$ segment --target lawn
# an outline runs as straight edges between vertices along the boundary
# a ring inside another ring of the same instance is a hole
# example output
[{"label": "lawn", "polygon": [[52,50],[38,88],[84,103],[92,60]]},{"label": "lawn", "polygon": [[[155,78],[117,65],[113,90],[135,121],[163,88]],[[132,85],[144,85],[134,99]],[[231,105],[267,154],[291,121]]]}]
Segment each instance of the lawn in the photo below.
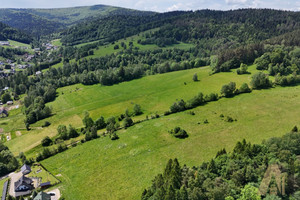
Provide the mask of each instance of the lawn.
[{"label": "lawn", "polygon": [[[244,138],[252,143],[258,143],[273,136],[280,136],[291,130],[295,124],[299,126],[300,104],[300,86],[284,88],[280,87],[266,90],[254,91],[250,94],[244,94],[231,98],[225,98],[194,109],[195,115],[191,115],[187,111],[144,122],[118,132],[120,139],[116,141],[112,141],[107,137],[82,144],[63,153],[57,155],[42,162],[45,167],[54,174],[61,174],[63,195],[71,199],[139,199],[144,188],[151,185],[151,181],[157,173],[162,172],[169,158],[178,158],[181,164],[185,163],[189,166],[200,165],[202,161],[209,161],[221,147],[231,151],[236,142]],[[188,132],[189,137],[183,140],[172,137],[167,131],[178,125]],[[235,122],[226,122],[219,116],[222,114],[238,120]],[[207,118],[208,124],[203,123]]]},{"label": "lawn", "polygon": [[[58,89],[58,96],[55,101],[47,104],[53,108],[54,116],[39,122],[33,125],[33,130],[28,132],[23,129],[24,134],[6,143],[13,153],[17,155],[21,151],[25,152],[40,144],[40,142],[46,135],[53,137],[56,133],[56,129],[59,124],[71,124],[76,127],[81,127],[83,114],[85,111],[89,111],[93,119],[96,119],[102,115],[106,118],[113,116],[117,116],[125,112],[126,108],[132,110],[134,104],[140,104],[145,114],[137,118],[144,119],[146,115],[150,115],[157,112],[160,114],[169,109],[170,105],[178,99],[189,99],[196,95],[200,91],[206,94],[213,92],[219,92],[222,85],[231,81],[236,81],[238,87],[244,82],[249,82],[251,75],[244,75],[240,76],[233,72],[223,73],[216,74],[212,76],[209,75],[210,70],[209,66],[201,68],[143,77],[143,78],[110,86],[93,85],[89,86],[79,85],[79,84]],[[19,128],[24,127],[23,121],[15,115],[10,115],[6,120],[4,129],[14,131],[12,127]],[[51,126],[43,129],[39,128],[43,124],[45,120],[51,122]],[[192,79],[194,73],[197,73],[200,80],[199,82],[193,82]],[[250,68],[254,70],[254,65]],[[16,114],[21,116],[21,113]]]},{"label": "lawn", "polygon": [[15,47],[28,47],[26,48],[31,49],[31,46],[28,44],[23,43],[11,40],[7,40],[11,43],[9,44]]},{"label": "lawn", "polygon": [[62,44],[60,40],[61,39],[58,39],[51,41],[52,45],[57,46],[62,46]]},{"label": "lawn", "polygon": [[58,180],[52,175],[43,168],[44,167],[38,166],[32,166],[31,169],[32,170],[30,174],[26,175],[29,177],[36,177],[41,178],[41,182],[39,183],[51,182],[52,185],[59,183],[59,180]]}]

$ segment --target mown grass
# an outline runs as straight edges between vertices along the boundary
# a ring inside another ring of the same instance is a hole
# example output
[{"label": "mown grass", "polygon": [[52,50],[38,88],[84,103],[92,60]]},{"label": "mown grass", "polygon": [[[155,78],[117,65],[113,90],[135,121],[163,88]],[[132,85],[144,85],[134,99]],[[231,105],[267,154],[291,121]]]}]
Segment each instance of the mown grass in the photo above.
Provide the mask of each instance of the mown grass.
[{"label": "mown grass", "polygon": [[23,43],[11,40],[7,40],[9,41],[11,46],[18,47],[26,47],[30,49],[31,49],[31,46],[28,44]]},{"label": "mown grass", "polygon": [[61,39],[58,39],[51,41],[52,45],[57,46],[62,46],[62,44],[60,40]]},{"label": "mown grass", "polygon": [[48,172],[42,167],[38,166],[35,166],[31,167],[31,169],[33,171],[26,176],[31,177],[36,177],[41,178],[41,183],[49,182],[53,185],[54,184],[56,184],[60,182],[52,175]]},{"label": "mown grass", "polygon": [[[50,126],[44,129],[34,128],[30,132],[23,130],[24,134],[6,143],[14,154],[19,154],[21,151],[26,152],[39,145],[41,140],[46,136],[54,137],[57,133],[56,129],[59,124],[71,124],[76,127],[81,127],[83,115],[84,111],[89,111],[93,119],[96,119],[102,115],[106,118],[113,116],[117,116],[125,112],[126,108],[132,110],[134,104],[140,104],[143,110],[144,114],[134,119],[136,120],[143,118],[147,115],[153,114],[157,112],[160,114],[169,109],[170,105],[178,99],[190,99],[199,92],[206,94],[213,92],[219,93],[220,89],[222,85],[231,81],[236,81],[238,87],[244,82],[249,82],[251,75],[246,75],[238,76],[235,72],[221,73],[209,76],[210,68],[208,67],[201,68],[143,77],[140,79],[121,83],[117,85],[110,86],[92,85],[94,86],[74,85],[58,89],[58,96],[55,101],[47,104],[53,108],[54,115],[33,125],[33,127],[41,127],[45,121],[52,122]],[[3,119],[7,121],[5,132],[8,126],[10,130],[14,130],[24,126],[23,120],[14,115],[10,115],[10,118]],[[197,73],[200,80],[199,82],[193,82],[192,79],[194,73]],[[15,117],[16,121],[12,121]]]},{"label": "mown grass", "polygon": [[[42,162],[45,167],[55,174],[62,174],[62,193],[69,199],[139,199],[143,189],[150,185],[152,180],[157,173],[161,173],[166,164],[168,159],[177,157],[181,164],[185,163],[189,166],[200,165],[202,161],[209,161],[221,147],[231,151],[236,142],[244,138],[252,143],[259,143],[263,140],[275,136],[280,136],[291,130],[294,125],[299,125],[300,105],[300,86],[284,88],[280,87],[272,89],[258,91],[248,94],[244,94],[231,98],[224,98],[216,102],[212,102],[194,109],[195,115],[190,115],[187,111],[156,119],[147,121],[118,132],[120,139],[112,142],[108,137],[85,143],[53,157]],[[182,140],[174,138],[167,132],[176,126],[180,126],[188,132],[189,137]],[[222,114],[238,120],[232,123],[226,122],[219,116]],[[207,118],[208,124],[203,123]]]}]

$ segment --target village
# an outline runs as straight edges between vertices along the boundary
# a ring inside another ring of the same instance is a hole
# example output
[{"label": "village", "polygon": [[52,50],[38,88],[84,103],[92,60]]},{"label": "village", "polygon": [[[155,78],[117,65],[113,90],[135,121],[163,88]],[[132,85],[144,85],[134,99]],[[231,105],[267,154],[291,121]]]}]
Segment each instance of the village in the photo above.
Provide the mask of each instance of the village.
[{"label": "village", "polygon": [[[0,78],[3,77],[7,77],[12,75],[16,73],[16,71],[24,70],[33,66],[35,62],[35,58],[39,56],[41,53],[41,48],[36,48],[30,49],[26,46],[16,46],[12,45],[10,41],[0,41],[0,47],[9,48],[13,48],[25,50],[27,52],[23,55],[17,56],[17,59],[15,60],[0,57]],[[50,43],[43,43],[42,46],[44,50],[49,51],[56,50],[59,48]],[[38,75],[42,73],[39,71],[35,74]]]}]

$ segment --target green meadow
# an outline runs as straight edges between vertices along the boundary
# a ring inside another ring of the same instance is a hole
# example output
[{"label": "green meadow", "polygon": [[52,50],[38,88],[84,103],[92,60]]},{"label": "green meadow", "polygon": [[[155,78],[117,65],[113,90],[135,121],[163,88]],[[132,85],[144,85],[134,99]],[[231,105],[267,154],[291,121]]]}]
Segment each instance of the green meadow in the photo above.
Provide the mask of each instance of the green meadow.
[{"label": "green meadow", "polygon": [[[284,88],[280,87],[266,90],[254,91],[249,94],[242,94],[232,98],[223,98],[216,102],[212,102],[194,109],[195,115],[192,115],[187,111],[143,122],[127,129],[118,131],[120,139],[112,142],[107,136],[83,144],[43,161],[43,165],[54,174],[61,174],[62,186],[62,193],[70,199],[139,199],[144,188],[150,185],[155,175],[162,172],[169,158],[178,158],[181,164],[185,163],[189,166],[199,165],[204,161],[209,161],[221,147],[231,151],[236,142],[244,138],[252,143],[260,143],[265,139],[275,136],[280,136],[290,131],[294,125],[299,125],[300,105],[300,86]],[[171,136],[168,131],[178,125],[187,131],[189,137],[185,139],[178,139]],[[223,120],[220,115],[233,117],[236,121],[231,123]],[[208,124],[203,123],[207,118]]]},{"label": "green meadow", "polygon": [[[169,109],[170,105],[178,99],[182,99],[186,100],[191,98],[200,92],[207,94],[214,92],[219,92],[223,84],[233,81],[239,86],[244,82],[250,82],[250,75],[238,75],[234,72],[216,74],[212,76],[209,75],[210,70],[209,66],[201,68],[143,77],[143,78],[110,86],[92,85],[94,86],[75,85],[57,89],[58,96],[55,101],[48,104],[53,110],[54,115],[51,117],[32,125],[32,131],[25,131],[25,126],[23,122],[24,118],[20,117],[22,115],[21,108],[17,111],[12,112],[8,118],[1,122],[5,132],[12,131],[10,132],[21,131],[22,136],[16,137],[12,140],[6,143],[13,153],[17,155],[22,151],[26,152],[39,145],[41,140],[46,136],[54,137],[57,133],[56,129],[58,125],[63,124],[67,125],[71,124],[76,127],[81,127],[83,114],[85,111],[89,111],[93,119],[96,119],[102,115],[106,118],[113,116],[117,116],[125,112],[126,108],[132,110],[134,104],[140,104],[143,110],[144,114],[134,119],[145,119],[146,115],[150,115],[156,113],[162,114]],[[50,126],[46,128],[41,128],[42,124],[46,121],[52,122]],[[195,82],[191,79],[196,72],[200,80],[199,82]],[[249,68],[255,72],[255,66]]]}]

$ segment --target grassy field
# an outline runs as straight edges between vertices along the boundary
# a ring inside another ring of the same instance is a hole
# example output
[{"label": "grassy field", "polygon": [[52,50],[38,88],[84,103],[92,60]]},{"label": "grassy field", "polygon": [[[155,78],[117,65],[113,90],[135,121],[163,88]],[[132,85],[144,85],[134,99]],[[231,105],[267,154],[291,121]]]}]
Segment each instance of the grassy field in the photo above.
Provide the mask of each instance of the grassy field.
[{"label": "grassy field", "polygon": [[[33,131],[21,130],[22,136],[18,137],[6,143],[14,154],[18,154],[22,151],[25,152],[40,144],[40,141],[47,135],[51,137],[56,135],[56,129],[59,124],[71,124],[77,127],[82,126],[82,119],[84,111],[89,111],[92,117],[96,119],[102,115],[106,118],[112,116],[120,115],[127,108],[132,110],[134,104],[140,104],[145,114],[137,118],[144,119],[146,115],[150,115],[156,112],[161,114],[165,111],[169,109],[170,105],[178,99],[182,98],[186,100],[191,98],[201,91],[205,94],[213,92],[219,92],[222,85],[231,81],[236,81],[238,86],[245,82],[249,82],[251,75],[245,75],[239,76],[233,72],[216,74],[212,76],[208,76],[210,71],[209,67],[202,67],[204,68],[193,69],[145,77],[140,79],[111,86],[107,86],[95,85],[91,86],[75,85],[58,89],[58,96],[56,100],[48,104],[53,108],[54,115],[46,120],[51,122],[51,126],[44,129],[39,128],[43,124],[45,119],[33,125]],[[16,131],[21,128],[25,128],[22,117],[17,116],[22,114],[16,111],[16,115],[12,114],[7,118],[0,121],[4,126],[4,130]],[[192,79],[194,73],[197,73],[200,80],[199,82],[193,82]],[[255,71],[254,66],[250,69]]]},{"label": "grassy field", "polygon": [[[126,130],[122,130],[118,132],[120,139],[112,142],[109,138],[101,138],[78,146],[42,162],[44,166],[54,174],[61,174],[63,183],[62,192],[69,199],[139,199],[144,188],[150,185],[155,175],[163,170],[169,158],[178,158],[181,164],[185,163],[190,166],[200,165],[202,161],[209,161],[220,149],[225,147],[230,152],[236,142],[244,138],[253,143],[260,143],[264,139],[274,136],[280,136],[291,130],[294,125],[299,125],[300,105],[300,86],[295,87],[279,88],[257,91],[250,94],[244,94],[228,99],[222,99],[194,109],[195,115],[190,115],[187,111],[138,124]],[[190,134],[187,139],[180,140],[169,135],[168,131],[176,126],[180,126]],[[226,122],[219,116],[222,114],[238,120],[232,123]],[[208,124],[203,123],[207,118]]]},{"label": "grassy field", "polygon": [[9,44],[15,47],[27,47],[27,48],[31,49],[31,46],[28,44],[23,43],[11,40],[7,40],[11,43]]},{"label": "grassy field", "polygon": [[62,44],[60,40],[61,39],[58,39],[51,41],[52,45],[57,46],[62,46]]}]

